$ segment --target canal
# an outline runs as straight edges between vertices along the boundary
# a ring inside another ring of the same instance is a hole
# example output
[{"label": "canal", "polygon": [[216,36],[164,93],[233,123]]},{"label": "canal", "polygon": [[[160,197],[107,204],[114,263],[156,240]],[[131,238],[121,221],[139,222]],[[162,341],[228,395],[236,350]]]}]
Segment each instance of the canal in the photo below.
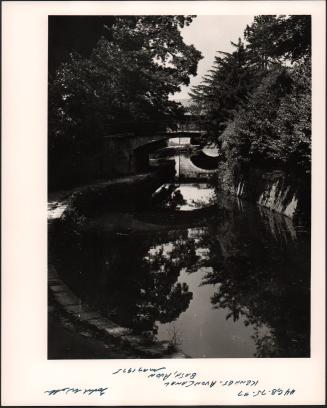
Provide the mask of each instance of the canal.
[{"label": "canal", "polygon": [[[167,340],[192,358],[275,357],[309,357],[310,351],[310,233],[288,218],[264,208],[218,191],[212,182],[212,171],[198,168],[193,159],[199,152],[199,147],[191,146],[188,138],[171,140],[166,147],[155,152],[150,157],[150,165],[155,168],[168,161],[175,167],[175,180],[169,180],[153,192],[150,207],[131,210],[112,210],[91,219],[89,230],[76,237],[70,246],[60,244],[60,239],[51,239],[50,249],[57,271],[82,302],[115,322],[149,338]],[[215,153],[210,154],[207,147],[206,154],[213,158]]]}]

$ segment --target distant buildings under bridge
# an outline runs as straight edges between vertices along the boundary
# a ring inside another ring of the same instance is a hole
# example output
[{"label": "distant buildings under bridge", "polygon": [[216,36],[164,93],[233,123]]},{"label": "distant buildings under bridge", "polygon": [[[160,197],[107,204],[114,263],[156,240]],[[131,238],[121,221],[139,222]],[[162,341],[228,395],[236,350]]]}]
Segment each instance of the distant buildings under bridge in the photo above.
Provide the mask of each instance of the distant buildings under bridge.
[{"label": "distant buildings under bridge", "polygon": [[185,111],[184,115],[182,120],[177,123],[177,131],[184,132],[204,132],[204,117],[205,117],[203,109],[197,107],[193,104],[191,99],[178,99],[174,101],[181,103]]}]

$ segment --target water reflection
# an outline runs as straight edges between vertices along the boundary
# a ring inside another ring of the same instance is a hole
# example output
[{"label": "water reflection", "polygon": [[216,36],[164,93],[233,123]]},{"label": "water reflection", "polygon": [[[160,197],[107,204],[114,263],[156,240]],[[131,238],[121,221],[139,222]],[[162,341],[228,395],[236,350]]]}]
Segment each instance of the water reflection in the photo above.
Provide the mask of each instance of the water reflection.
[{"label": "water reflection", "polygon": [[[294,228],[289,228],[291,221],[271,212],[268,220],[259,209],[243,203],[243,214],[236,209],[231,211],[231,218],[225,218],[223,222],[210,224],[208,228],[211,232],[201,237],[201,245],[208,248],[210,255],[209,263],[213,267],[205,275],[202,281],[203,285],[219,285],[211,299],[212,305],[219,310],[224,309],[228,311],[227,317],[236,321],[242,319],[245,325],[253,326],[253,338],[256,345],[255,357],[280,357],[307,356],[309,352],[310,310],[310,252],[308,236],[297,236]],[[212,239],[213,236],[217,237],[220,245],[218,250],[217,241]]]},{"label": "water reflection", "polygon": [[176,138],[172,138],[168,139],[168,146],[175,146],[186,145],[190,145],[191,141],[191,138],[189,137],[174,137]]},{"label": "water reflection", "polygon": [[[156,151],[149,155],[149,162],[151,167],[155,168],[162,165],[168,161],[173,161],[175,165],[175,176],[176,180],[188,180],[195,179],[204,180],[209,179],[216,172],[216,162],[214,159],[215,166],[207,168],[205,165],[202,169],[203,159],[199,161],[200,166],[196,165],[197,160],[193,160],[201,154],[204,155],[199,146],[190,144],[190,137],[182,137],[180,138],[174,138],[168,139],[167,143],[168,147],[163,148]],[[207,151],[213,151],[209,147]]]},{"label": "water reflection", "polygon": [[161,208],[167,208],[182,211],[189,211],[210,206],[216,204],[216,193],[214,188],[208,184],[200,183],[180,183],[176,184],[164,184],[154,192],[153,196],[154,202],[157,202]]},{"label": "water reflection", "polygon": [[[124,229],[123,217],[111,216],[110,221],[111,229],[100,227],[105,224],[100,220],[94,229],[74,238],[55,235],[50,238],[51,258],[69,286],[81,297],[82,301],[120,324],[131,328],[138,333],[144,333],[153,338],[166,339],[181,346],[184,352],[192,357],[303,357],[309,355],[310,323],[310,255],[308,234],[304,231],[299,234],[290,220],[273,213],[269,213],[248,203],[219,195],[216,208],[196,216],[196,222],[181,224],[176,217],[169,224],[160,212],[154,209],[152,213],[132,212],[125,215],[132,221],[128,230]],[[174,209],[180,209],[189,204],[183,188]],[[151,223],[143,221],[151,218]]]}]

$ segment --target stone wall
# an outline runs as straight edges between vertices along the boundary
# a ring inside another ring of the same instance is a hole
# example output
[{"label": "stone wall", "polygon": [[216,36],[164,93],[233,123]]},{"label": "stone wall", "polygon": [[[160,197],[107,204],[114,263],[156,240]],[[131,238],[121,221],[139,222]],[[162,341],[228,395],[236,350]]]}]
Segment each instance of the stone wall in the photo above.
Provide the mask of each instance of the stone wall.
[{"label": "stone wall", "polygon": [[228,192],[239,197],[253,201],[260,205],[275,211],[293,219],[300,219],[304,221],[308,220],[310,216],[311,196],[311,185],[309,176],[305,178],[299,178],[292,176],[281,170],[249,169],[246,174],[243,174],[236,177],[232,175],[224,162],[219,167],[218,177],[219,187]]}]

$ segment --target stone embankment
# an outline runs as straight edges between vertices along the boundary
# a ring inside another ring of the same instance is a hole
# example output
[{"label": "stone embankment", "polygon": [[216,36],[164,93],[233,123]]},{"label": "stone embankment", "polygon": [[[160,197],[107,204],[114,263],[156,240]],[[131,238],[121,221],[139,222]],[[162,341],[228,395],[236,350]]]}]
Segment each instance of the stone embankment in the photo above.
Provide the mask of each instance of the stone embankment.
[{"label": "stone embankment", "polygon": [[223,163],[218,170],[218,180],[220,188],[225,191],[237,196],[248,200],[293,219],[304,221],[309,217],[310,211],[310,180],[300,180],[287,174],[280,170],[271,171],[256,169],[251,169],[246,174],[240,175],[236,178],[231,176],[229,171]]},{"label": "stone embankment", "polygon": [[50,265],[48,273],[49,288],[51,295],[60,311],[70,318],[71,322],[79,325],[83,324],[84,327],[95,333],[101,338],[104,343],[115,344],[120,350],[126,350],[126,354],[132,352],[135,358],[186,358],[185,354],[177,350],[176,347],[167,341],[155,342],[148,338],[140,335],[134,335],[130,329],[118,325],[103,316],[99,313],[82,304],[80,299],[71,291],[58,275],[54,267]]}]

